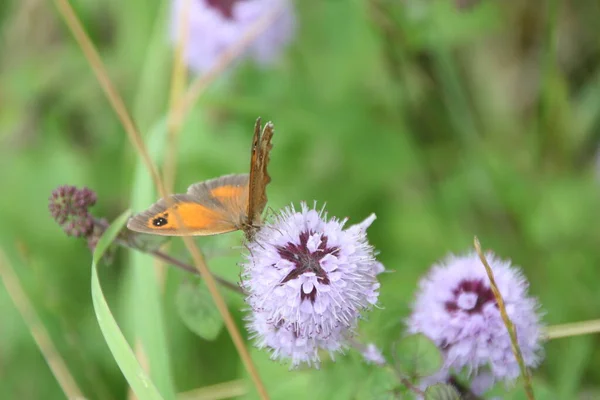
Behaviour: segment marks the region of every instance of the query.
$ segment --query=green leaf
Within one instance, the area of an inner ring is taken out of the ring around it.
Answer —
[[[423,334],[415,334],[403,338],[397,343],[396,350],[397,355],[396,359],[398,364],[399,369],[410,376],[419,377],[432,375],[440,369],[443,363],[443,358],[441,352],[433,342]]]
[[[101,288],[98,276],[97,265],[102,256],[123,228],[129,218],[130,212],[126,211],[113,222],[100,239],[93,254],[91,290],[94,309],[102,333],[116,362],[138,398],[146,400],[162,400],[162,397],[146,373],[140,365],[117,324],[107,303]]]
[[[195,282],[185,281],[180,285],[176,298],[176,304],[179,315],[186,326],[195,333],[204,339],[209,340],[215,340],[223,327],[223,321],[218,311],[206,286],[203,281],[199,280]]]
[[[425,400],[460,400],[460,396],[458,392],[450,385],[439,383],[441,384],[436,384],[428,387],[425,392]]]

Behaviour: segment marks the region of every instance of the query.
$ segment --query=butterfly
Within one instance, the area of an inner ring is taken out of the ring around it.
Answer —
[[[235,174],[227,175],[194,184],[189,187],[186,194],[176,194],[169,196],[169,201],[161,199],[146,210],[130,218],[127,225],[130,230],[143,233],[168,236],[207,236],[242,230],[248,240],[252,240],[260,226],[262,213],[267,203],[266,186],[271,180],[267,170],[270,152],[272,146],[271,141],[274,131],[273,124],[269,121],[261,130],[261,119],[258,118],[255,125],[251,151],[250,170],[249,174]]]

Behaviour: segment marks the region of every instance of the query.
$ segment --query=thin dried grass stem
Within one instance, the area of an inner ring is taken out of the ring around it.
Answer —
[[[167,192],[174,193],[176,175],[180,126],[173,113],[174,105],[184,91],[187,77],[187,69],[183,59],[187,47],[187,43],[189,35],[189,11],[191,0],[184,0],[182,8],[177,16],[178,22],[177,42],[175,48],[173,60],[170,89],[169,111],[167,121],[167,142],[163,173],[163,178],[165,186]],[[160,261],[156,261],[155,266],[157,277],[161,290],[164,291],[165,285],[166,269],[164,264]],[[163,250],[167,252],[170,245],[170,241],[163,246]]]
[[[168,196],[161,178],[148,153],[141,137],[132,119],[126,109],[123,102],[111,81],[97,52],[72,8],[67,0],[55,0],[58,8],[80,45],[86,57],[90,63],[110,102],[118,115],[134,146],[144,161],[161,196],[169,207],[173,205],[172,199]],[[216,281],[208,269],[200,252],[190,237],[182,237],[194,260],[195,266],[203,277],[230,334],[235,346],[257,389],[259,396],[263,399],[269,398],[265,387],[261,380],[257,370],[253,363],[248,350],[236,325],[217,286]],[[183,226],[179,213],[175,210],[174,215],[180,226]]]
[[[70,399],[84,399],[83,394],[69,370],[64,360],[56,348],[50,336],[36,312],[35,309],[21,285],[18,277],[15,273],[3,250],[0,249],[0,276],[9,295],[26,324],[43,356],[60,386],[66,397]]]
[[[159,180],[159,176],[158,171],[151,159],[145,145],[133,120],[128,112],[124,103],[114,85],[111,81],[99,55],[68,0],[55,0],[55,3],[60,13],[79,44],[96,77],[123,126],[132,144],[133,144],[155,182]]]
[[[245,366],[249,373],[257,389],[259,395],[261,399],[269,399],[268,393],[253,363],[247,348],[241,335],[238,330],[231,314],[228,309],[225,301],[223,297],[219,292],[215,279],[206,266],[202,255],[194,243],[191,237],[185,236],[182,238],[188,250],[191,254],[195,264],[204,279],[216,305],[224,320],[226,326]]]
[[[474,239],[474,246],[481,261],[484,266],[490,282],[490,287],[493,293],[499,308],[502,319],[510,337],[512,350],[518,363],[523,379],[524,388],[528,399],[533,400],[535,399],[531,381],[531,377],[524,361],[518,342],[516,328],[509,318],[506,309],[504,301],[501,294],[498,289],[492,270],[483,252],[482,253],[480,242],[476,236]]]
[[[593,320],[549,326],[546,330],[546,339],[549,340],[574,336],[597,333],[600,333],[600,319],[596,319],[598,320]]]

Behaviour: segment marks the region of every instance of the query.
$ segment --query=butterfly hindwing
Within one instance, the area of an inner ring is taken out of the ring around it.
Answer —
[[[249,174],[232,174],[191,185],[188,189],[187,194],[195,198],[212,205],[216,208],[224,209],[230,216],[230,220],[240,228],[246,218],[246,210],[248,202],[249,192],[248,190]]]

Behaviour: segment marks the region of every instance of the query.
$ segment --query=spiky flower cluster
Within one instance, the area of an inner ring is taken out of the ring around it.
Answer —
[[[99,239],[108,225],[108,222],[104,219],[95,219],[88,209],[97,202],[97,196],[95,192],[87,188],[78,189],[74,186],[63,185],[59,187],[52,192],[49,200],[49,210],[53,218],[62,228],[66,235],[81,238],[85,238],[89,247],[93,252]]]
[[[78,189],[74,186],[63,185],[53,191],[49,199],[49,210],[52,216],[55,220],[63,229],[68,236],[81,237],[87,236],[92,232],[94,223],[92,215],[89,213],[88,208],[94,205],[97,200],[96,193],[87,188]]]
[[[276,60],[284,46],[291,41],[295,30],[295,19],[293,7],[290,0],[174,0],[172,13],[171,36],[176,41],[178,37],[181,12],[185,5],[189,13],[183,17],[187,19],[188,38],[185,59],[189,67],[196,72],[204,72],[213,67],[223,52],[238,43],[260,18],[277,7],[282,7],[281,12],[271,25],[251,43],[243,56],[251,58],[263,66]]]
[[[249,329],[260,348],[271,349],[273,359],[290,360],[293,367],[304,363],[318,367],[320,362],[319,349],[327,350],[330,355],[347,347],[346,340],[352,335],[362,311],[369,309],[377,302],[380,286],[375,276],[383,270],[382,265],[375,260],[373,247],[367,241],[366,230],[375,219],[374,214],[361,223],[344,229],[346,220],[328,219],[324,212],[309,208],[303,203],[299,212],[293,206],[283,210],[272,223],[265,225],[258,233],[255,241],[249,243],[244,268],[242,284],[248,294],[247,303],[253,308],[249,318]]]
[[[442,351],[445,358],[445,364],[434,380],[441,381],[446,379],[451,370],[459,371],[465,369],[477,377],[488,368],[493,379],[487,379],[489,384],[499,380],[510,382],[519,376],[520,371],[511,347],[510,337],[504,324],[495,298],[490,287],[486,272],[477,254],[473,253],[463,257],[452,256],[434,266],[428,274],[420,283],[420,289],[417,295],[412,314],[408,320],[408,330],[412,333],[422,333],[431,338]],[[490,253],[487,258],[493,271],[498,288],[504,300],[508,316],[516,328],[520,348],[527,367],[536,367],[540,361],[542,329],[538,302],[527,295],[528,283],[518,268],[511,266],[510,262],[501,260]]]

